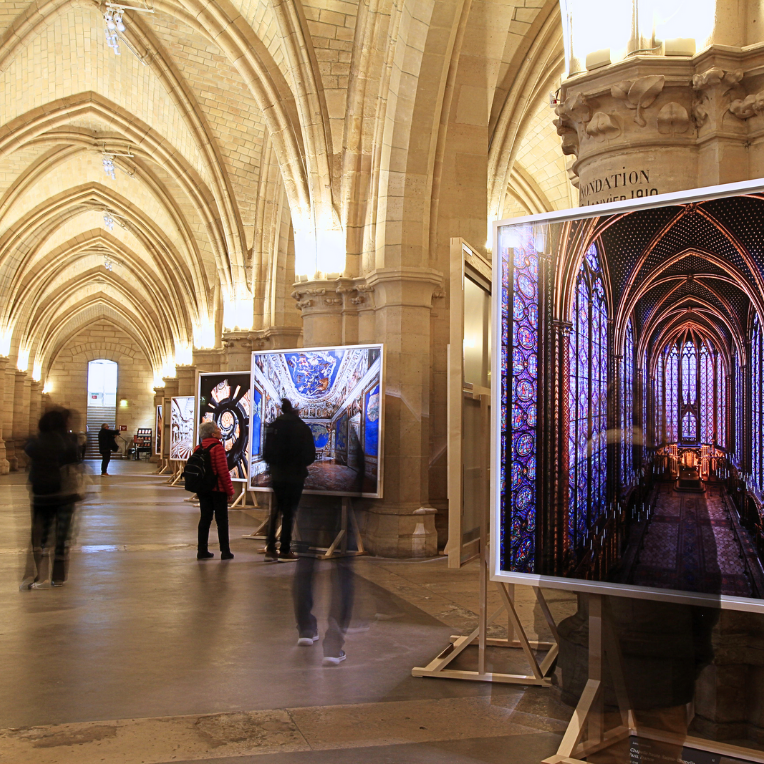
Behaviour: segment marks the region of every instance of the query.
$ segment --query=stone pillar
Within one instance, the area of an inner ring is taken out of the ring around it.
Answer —
[[[15,376],[13,411],[13,425],[12,434],[16,447],[17,468],[25,468],[28,460],[23,450],[29,435],[29,421],[30,387],[31,380],[26,372],[16,371]]]
[[[223,342],[224,352],[221,358],[221,369],[228,371],[236,371],[249,370],[251,366],[251,354],[253,350],[261,349],[265,346],[259,340],[255,332],[225,332],[223,336]]]
[[[10,470],[10,466],[6,454],[6,442],[3,438],[4,417],[0,416],[0,475],[7,474]],[[0,357],[0,402],[5,398],[4,390],[5,388],[6,372],[8,361],[8,357]],[[6,429],[5,434],[11,435]]]
[[[392,557],[421,557],[437,555],[436,509],[429,505],[430,417],[430,329],[433,297],[440,294],[443,279],[439,272],[425,268],[379,269],[363,279],[301,282],[295,285],[294,296],[303,317],[303,337],[305,347],[380,342],[384,343],[384,375],[385,397],[383,469],[383,499],[366,501],[365,545],[373,554]]]
[[[18,460],[16,456],[16,452],[15,443],[13,439],[13,415],[15,395],[15,376],[9,358],[3,358],[4,363],[0,364],[0,381],[3,385],[4,391],[4,400],[5,404],[2,414],[2,424],[5,442],[6,456],[10,472],[18,470]]]
[[[224,352],[222,348],[213,348],[215,349],[194,350],[193,357],[194,365],[199,372],[216,372],[221,370],[221,363],[223,359]]]
[[[37,432],[38,424],[42,411],[41,407],[42,401],[42,390],[43,386],[41,382],[32,380],[30,386],[29,410],[28,433],[33,434]],[[70,422],[70,427],[73,427],[78,423],[74,422]]]
[[[580,193],[581,206],[635,198],[759,177],[764,171],[764,133],[757,118],[764,108],[756,98],[764,89],[764,73],[759,70],[759,54],[751,50],[711,47],[695,57],[639,56],[571,78],[563,83],[555,122],[564,153],[574,157],[570,169]]]
[[[178,366],[177,370],[178,390],[177,395],[183,396],[196,395],[196,368],[193,366]]]

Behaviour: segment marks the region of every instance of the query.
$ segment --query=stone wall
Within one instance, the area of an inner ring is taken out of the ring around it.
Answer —
[[[123,435],[129,442],[139,426],[154,428],[154,395],[152,387],[153,373],[145,356],[134,340],[121,329],[106,321],[101,321],[85,328],[65,343],[52,365],[48,379],[50,402],[80,411],[84,421],[87,405],[88,362],[98,359],[106,359],[118,363],[118,377],[116,426],[127,425],[127,430]],[[126,407],[119,406],[120,399],[126,399],[129,403]]]

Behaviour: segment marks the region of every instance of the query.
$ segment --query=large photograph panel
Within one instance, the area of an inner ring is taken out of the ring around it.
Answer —
[[[233,481],[246,482],[248,473],[249,434],[251,411],[250,372],[199,373],[198,384],[198,423],[208,420],[216,422],[221,431],[231,477]]]
[[[381,470],[383,405],[382,345],[369,345],[254,352],[252,366],[252,397],[250,487],[254,490],[270,490],[270,481],[267,466],[262,457],[266,425],[280,415],[281,398],[288,398],[313,433],[317,461],[311,466],[305,484],[305,493],[378,497],[382,496],[382,477]]]
[[[170,439],[170,459],[177,461],[187,461],[192,452],[194,447],[194,418],[195,400],[194,396],[176,396],[171,398]]]
[[[764,191],[752,185],[745,195],[707,189],[673,197],[667,203],[620,205],[533,217],[497,224],[494,252],[494,323],[499,340],[493,358],[495,423],[493,485],[494,577],[508,580],[736,608],[764,610],[764,206]]]

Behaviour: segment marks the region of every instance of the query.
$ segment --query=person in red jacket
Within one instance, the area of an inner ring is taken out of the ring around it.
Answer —
[[[214,421],[203,421],[199,428],[200,445],[194,449],[208,448],[213,472],[217,477],[216,488],[208,494],[198,494],[201,515],[198,527],[198,540],[197,559],[202,560],[213,558],[214,554],[208,551],[209,531],[214,514],[217,527],[222,560],[230,560],[235,556],[230,552],[228,522],[228,501],[234,496],[234,489],[227,463],[226,453],[221,440],[221,431]]]

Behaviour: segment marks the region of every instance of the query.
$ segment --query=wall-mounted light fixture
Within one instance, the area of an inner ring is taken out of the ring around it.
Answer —
[[[124,408],[128,407],[128,400],[126,399],[120,399],[119,404],[120,408]]]
[[[108,47],[112,49],[115,55],[120,55],[120,41],[124,42],[130,51],[142,64],[146,65],[145,56],[140,56],[133,46],[123,35],[127,30],[123,13],[127,10],[142,13],[154,13],[154,9],[144,2],[140,7],[108,2],[105,5],[104,17],[105,27],[105,37]]]

